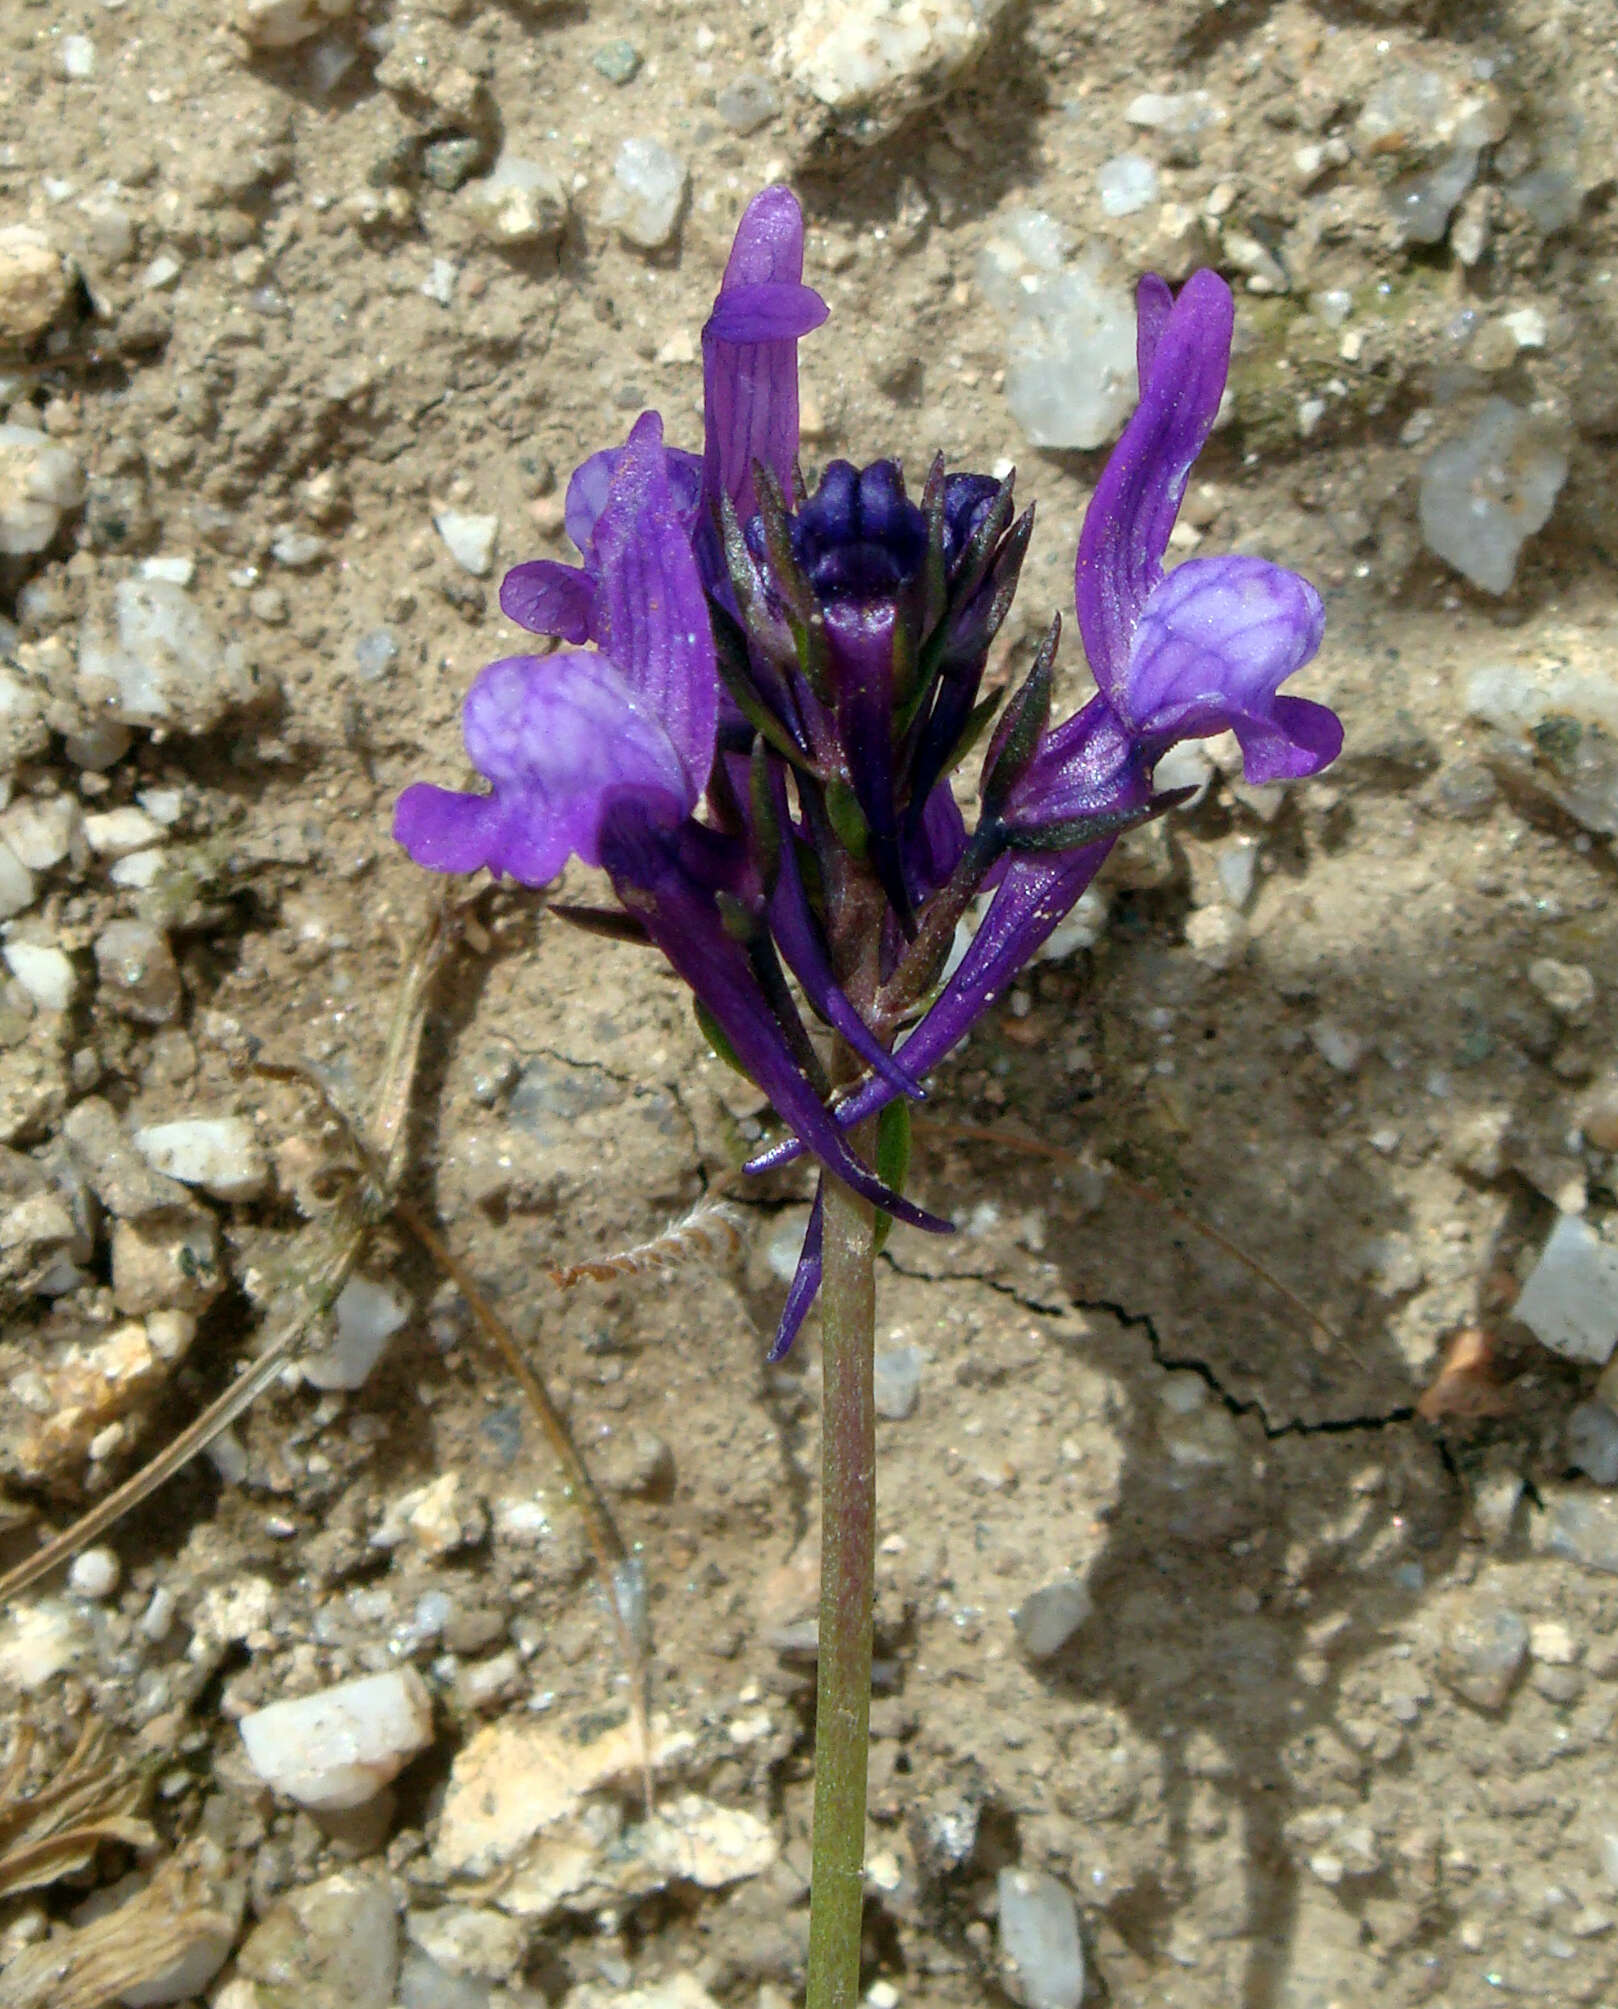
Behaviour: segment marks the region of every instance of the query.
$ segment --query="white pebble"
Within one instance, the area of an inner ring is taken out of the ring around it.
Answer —
[[[1160,180],[1156,166],[1142,155],[1122,154],[1114,156],[1102,164],[1096,176],[1102,211],[1110,217],[1121,218],[1145,209],[1157,200]]]
[[[113,588],[110,623],[92,615],[80,631],[78,660],[80,693],[110,723],[202,733],[213,729],[233,706],[248,702],[256,694],[256,681],[238,644],[223,644],[206,613],[180,587],[167,579],[123,579]]]
[[[409,1316],[409,1305],[394,1289],[361,1276],[350,1277],[333,1306],[335,1331],[333,1345],[307,1356],[301,1365],[304,1378],[317,1388],[328,1390],[352,1390],[361,1387],[381,1357],[390,1338],[403,1327]]]
[[[54,796],[26,796],[12,803],[0,818],[0,835],[21,862],[33,872],[48,872],[66,860],[75,850],[83,833],[83,814],[75,798],[65,792]]]
[[[254,1771],[272,1788],[310,1809],[333,1811],[364,1805],[432,1740],[432,1704],[427,1689],[414,1669],[408,1667],[327,1688],[307,1696],[275,1702],[241,1719],[240,1730]]]
[[[1582,1218],[1566,1214],[1559,1218],[1514,1308],[1514,1315],[1549,1349],[1573,1360],[1604,1366],[1618,1345],[1618,1250],[1606,1244]]]
[[[1441,445],[1426,462],[1421,475],[1419,512],[1422,535],[1429,549],[1485,592],[1504,595],[1513,581],[1522,544],[1547,522],[1568,473],[1567,453],[1538,429],[1528,415],[1502,398],[1489,398],[1469,431]]]
[[[1085,1965],[1076,1904],[1071,1892],[1057,1878],[1044,1871],[1006,1867],[998,1875],[999,1933],[1002,1954],[1016,1970],[1022,1999],[1029,2009],[1077,2009],[1085,1993]]]
[[[95,46],[88,36],[80,34],[69,34],[63,38],[58,48],[58,60],[63,76],[76,81],[87,80],[93,76],[95,68]]]
[[[676,233],[685,202],[689,177],[685,162],[658,141],[641,135],[623,139],[613,162],[613,183],[603,203],[603,217],[630,244],[645,250],[657,250],[668,244]]]
[[[517,156],[502,156],[487,177],[467,183],[460,199],[488,240],[501,245],[534,244],[558,237],[567,226],[570,196],[560,175],[550,165]]]
[[[0,423],[0,554],[25,557],[45,550],[55,538],[65,513],[79,505],[84,497],[84,475],[77,457],[71,449],[34,428]]]
[[[188,1118],[147,1126],[134,1132],[133,1142],[153,1169],[184,1184],[197,1186],[224,1201],[248,1200],[264,1190],[268,1169],[251,1124],[241,1117],[231,1116],[216,1118]]]
[[[33,903],[36,893],[33,875],[4,841],[0,841],[0,920],[9,919],[22,912]]]
[[[1045,212],[1021,210],[1010,213],[978,259],[977,281],[1007,327],[1005,395],[1012,412],[1034,446],[1093,449],[1113,439],[1136,400],[1135,317],[1131,296],[1089,256],[1068,263],[1069,234]]]
[[[3,958],[13,977],[36,1006],[50,1012],[64,1012],[72,1006],[77,988],[77,975],[71,959],[61,950],[51,946],[13,940],[4,946]]]
[[[87,1599],[99,1601],[110,1597],[116,1590],[121,1579],[121,1565],[115,1552],[108,1547],[98,1546],[83,1551],[73,1560],[68,1573],[68,1587],[76,1594]]]
[[[499,527],[498,515],[467,513],[444,509],[433,516],[434,525],[454,560],[466,571],[476,577],[486,577],[492,570],[494,549]]]
[[[1347,1075],[1356,1073],[1364,1057],[1364,1042],[1333,1019],[1321,1018],[1309,1028],[1309,1038],[1322,1058],[1337,1072]]]
[[[97,855],[115,859],[145,848],[161,839],[162,831],[143,810],[133,805],[123,805],[105,812],[87,814],[84,819],[84,832],[90,847]]]

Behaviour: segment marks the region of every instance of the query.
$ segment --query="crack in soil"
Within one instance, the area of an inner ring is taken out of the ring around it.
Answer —
[[[912,1281],[941,1283],[967,1281],[978,1283],[1038,1316],[1058,1316],[1067,1311],[1106,1312],[1127,1328],[1144,1330],[1154,1366],[1166,1371],[1194,1372],[1232,1415],[1256,1417],[1268,1441],[1294,1436],[1338,1435],[1382,1430],[1413,1421],[1417,1413],[1414,1403],[1396,1405],[1385,1411],[1313,1421],[1297,1418],[1279,1424],[1273,1421],[1259,1398],[1243,1399],[1225,1387],[1211,1364],[1197,1357],[1176,1355],[1167,1349],[1152,1317],[1106,1297],[1083,1298],[1070,1294],[1064,1304],[1042,1301],[1003,1279],[983,1272],[957,1272],[945,1277],[906,1268],[886,1253],[882,1259],[893,1273]]]

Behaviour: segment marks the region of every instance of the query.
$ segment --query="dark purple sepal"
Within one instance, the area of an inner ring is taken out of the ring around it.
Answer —
[[[923,1090],[883,1048],[835,980],[829,953],[804,885],[797,852],[797,840],[787,811],[784,778],[776,766],[772,778],[772,812],[782,833],[769,908],[770,926],[785,962],[796,977],[812,1009],[846,1041],[865,1063],[890,1082],[899,1094],[923,1100]]]
[[[607,820],[602,836],[602,860],[626,909],[644,924],[649,935],[712,1016],[743,1069],[825,1167],[873,1205],[916,1227],[950,1233],[952,1225],[892,1192],[853,1153],[790,1050],[782,1028],[764,996],[746,949],[726,928],[716,900],[716,879],[731,870],[724,860],[715,871],[715,835],[690,821],[672,825],[647,818],[631,800]]]
[[[816,1183],[815,1196],[794,1276],[783,1305],[775,1338],[767,1356],[768,1364],[779,1364],[789,1352],[818,1293],[822,1277],[824,1208],[824,1181],[821,1177]]]

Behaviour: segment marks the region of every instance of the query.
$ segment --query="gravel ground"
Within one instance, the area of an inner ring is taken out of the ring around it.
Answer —
[[[800,191],[832,328],[804,344],[806,456],[1017,469],[1042,511],[1005,665],[1069,598],[1077,524],[1131,394],[1111,376],[1134,276],[1216,263],[1240,299],[1233,386],[1174,548],[1262,552],[1321,584],[1329,635],[1302,687],[1343,713],[1348,750],[1322,783],[1252,791],[1217,744],[1193,806],[1124,842],[1080,922],[945,1070],[919,1138],[915,1193],[963,1223],[950,1243],[896,1231],[881,1280],[881,1540],[867,1946],[872,2009],[1416,2005],[1618,2004],[1618,1369],[1618,933],[1611,911],[1617,808],[1618,72],[1607,9],[1588,0],[823,0],[545,7],[522,0],[14,0],[0,39],[0,1565],[19,1561],[175,1435],[288,1323],[356,1188],[343,1111],[369,1108],[430,890],[389,842],[390,801],[409,779],[459,779],[458,702],[474,669],[514,645],[494,598],[506,564],[563,551],[561,492],[573,464],[655,404],[679,443],[700,436],[699,331],[741,203],[771,178]],[[812,1336],[777,1370],[763,1356],[806,1209],[801,1178],[735,1179],[765,1112],[704,1048],[680,989],[649,957],[566,930],[537,898],[481,889],[429,1002],[403,1188],[528,1349],[599,1485],[645,1599],[656,1811],[645,1817],[637,1696],[575,1491],[456,1283],[397,1220],[375,1230],[340,1308],[211,1449],[0,1620],[0,2006],[194,2000],[226,2009],[786,2009],[806,1948],[819,1366]],[[631,1246],[721,1193],[737,1211],[676,1268],[556,1290],[546,1271]]]

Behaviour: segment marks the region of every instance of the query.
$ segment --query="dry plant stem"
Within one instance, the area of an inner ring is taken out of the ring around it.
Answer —
[[[823,1374],[821,1563],[810,1933],[807,2009],[852,2009],[859,1999],[872,1642],[875,1521],[875,1421],[873,1375],[875,1299],[873,1210],[837,1179],[825,1178],[823,1268],[820,1296]]]
[[[388,1214],[405,1165],[409,1142],[407,1118],[417,1068],[428,993],[457,932],[448,886],[436,893],[418,938],[407,957],[384,1059],[362,1149],[370,1176],[356,1181],[331,1212],[315,1254],[298,1277],[292,1300],[252,1364],[198,1417],[157,1455],[81,1518],[0,1579],[0,1602],[17,1595],[97,1538],[228,1429],[275,1379],[314,1319],[330,1309],[357,1262],[372,1227]]]

